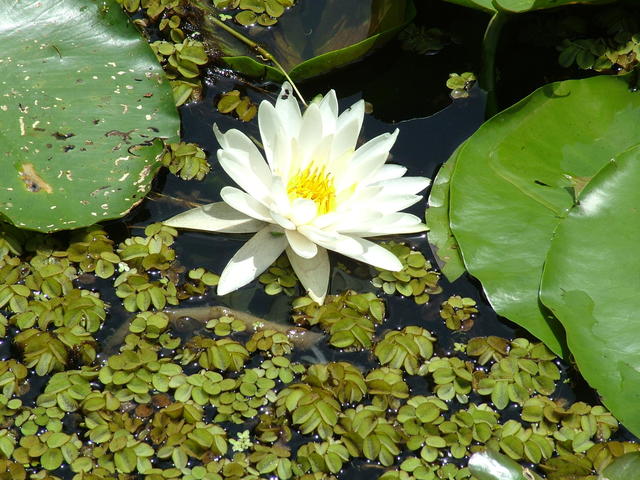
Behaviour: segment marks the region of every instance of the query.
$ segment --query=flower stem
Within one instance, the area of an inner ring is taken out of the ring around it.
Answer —
[[[277,69],[279,69],[292,86],[295,92],[305,107],[308,105],[296,85],[282,66],[273,55],[257,43],[231,27],[216,17],[212,15],[210,19],[213,23],[221,28],[256,51],[259,54],[274,64]]]

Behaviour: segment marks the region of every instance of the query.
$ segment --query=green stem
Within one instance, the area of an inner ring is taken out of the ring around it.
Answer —
[[[211,16],[211,20],[213,23],[221,28],[256,51],[257,53],[273,63],[282,73],[292,86],[295,92],[306,108],[307,104],[297,87],[286,71],[273,55],[261,46],[241,33],[232,28],[224,22],[220,20],[215,16]]]
[[[483,58],[482,65],[482,69],[479,77],[480,85],[487,93],[487,105],[486,109],[487,117],[495,115],[498,111],[496,99],[496,51],[502,29],[508,15],[503,11],[498,10],[493,16],[489,22],[485,31],[482,48],[482,54]]]

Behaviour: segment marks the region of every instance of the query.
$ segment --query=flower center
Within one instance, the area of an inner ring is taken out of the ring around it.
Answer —
[[[304,170],[300,170],[290,178],[287,187],[289,199],[302,198],[313,200],[318,205],[318,213],[322,215],[332,211],[335,207],[335,189],[333,179],[324,166],[318,168],[311,162]]]

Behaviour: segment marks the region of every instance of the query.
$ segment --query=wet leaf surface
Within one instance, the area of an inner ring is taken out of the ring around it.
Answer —
[[[640,194],[637,187],[640,180],[640,148],[634,147],[607,164],[584,189],[577,205],[557,228],[548,254],[542,279],[541,299],[554,313],[566,328],[568,344],[584,377],[601,395],[605,405],[636,435],[640,433],[640,413],[637,408],[640,396],[640,352],[637,333],[640,326],[640,301],[637,294],[640,277],[640,258],[635,253],[640,232]]]
[[[540,88],[528,97],[485,123],[459,150],[450,185],[450,214],[451,226],[469,272],[481,281],[486,294],[496,312],[521,325],[542,340],[556,353],[565,353],[562,326],[539,305],[538,294],[543,265],[554,229],[574,203],[574,188],[568,177],[591,177],[613,156],[636,143],[640,133],[640,95],[631,92],[625,79],[618,77],[595,77],[589,79],[556,83]]]
[[[450,282],[456,281],[465,271],[464,263],[460,253],[458,244],[451,230],[449,215],[449,192],[451,175],[454,169],[459,147],[449,160],[443,164],[433,182],[428,202],[429,207],[426,214],[426,223],[428,228],[427,237],[434,253],[440,269]]]
[[[77,0],[9,1],[0,3],[0,29],[3,39],[0,114],[0,151],[6,166],[0,174],[0,209],[2,217],[21,227],[48,232],[85,226],[99,221],[121,217],[133,206],[143,199],[160,164],[157,156],[163,151],[159,138],[176,139],[179,123],[170,88],[151,50],[115,2],[89,3]]]

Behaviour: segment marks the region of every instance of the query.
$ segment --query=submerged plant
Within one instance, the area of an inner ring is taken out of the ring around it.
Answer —
[[[399,131],[383,134],[355,149],[364,116],[364,101],[359,101],[339,116],[335,91],[331,90],[322,100],[312,103],[302,115],[290,84],[284,83],[275,106],[264,100],[259,107],[258,118],[266,161],[254,143],[243,132],[233,129],[223,134],[215,125],[214,132],[222,148],[217,153],[222,167],[241,188],[227,186],[220,191],[223,201],[196,208],[169,219],[165,224],[173,227],[230,233],[256,233],[234,256],[221,275],[217,293],[223,295],[244,286],[269,267],[284,250],[297,276],[313,300],[322,303],[326,295],[329,277],[328,249],[386,270],[399,271],[403,266],[397,257],[386,249],[364,238],[397,233],[412,233],[424,231],[426,227],[417,216],[398,212],[422,199],[417,193],[428,187],[429,179],[422,177],[403,177],[406,167],[384,164]]]

